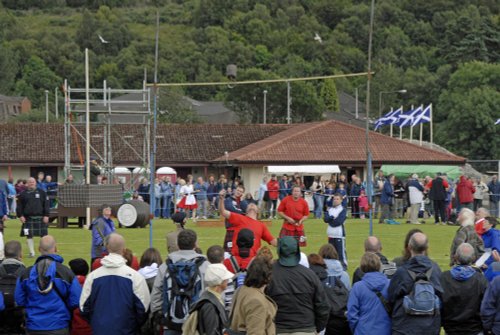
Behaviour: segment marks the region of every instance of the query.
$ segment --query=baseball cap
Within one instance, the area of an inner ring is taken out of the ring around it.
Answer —
[[[183,212],[175,212],[171,217],[171,218],[174,222],[175,223],[183,223],[186,217],[186,214]]]
[[[205,278],[204,276],[205,284],[209,287],[220,285],[224,280],[229,280],[233,278],[234,274],[227,270],[227,268],[222,264],[219,263],[215,264],[209,264],[205,273]]]
[[[288,235],[278,239],[278,248],[277,250],[279,258],[278,260],[281,265],[288,267],[292,267],[298,265],[300,261],[301,256],[300,255],[300,250],[297,239]]]
[[[254,243],[254,234],[252,230],[246,228],[239,230],[237,237],[236,243],[238,247],[238,251],[240,256],[244,258],[249,257],[250,255],[250,249],[253,247]]]

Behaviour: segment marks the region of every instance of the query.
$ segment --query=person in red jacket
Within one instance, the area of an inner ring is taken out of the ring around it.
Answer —
[[[271,174],[271,178],[267,184],[267,188],[269,201],[267,203],[267,209],[269,214],[269,218],[272,219],[276,219],[277,202],[279,195],[279,182],[278,182],[275,174]]]
[[[456,187],[456,191],[462,208],[467,208],[472,210],[473,208],[474,195],[475,191],[476,191],[474,186],[470,179],[469,180],[466,176],[462,175]]]
[[[80,310],[77,307],[73,312],[71,324],[71,335],[92,335],[92,330],[88,321],[81,316]],[[69,264],[70,268],[76,276],[80,285],[83,287],[86,277],[89,272],[89,265],[83,258],[77,258],[70,261]]]
[[[285,236],[294,236],[298,241],[300,246],[302,247],[306,246],[306,239],[303,222],[308,218],[310,212],[307,202],[302,198],[301,187],[295,185],[292,189],[292,194],[283,199],[278,208],[278,212],[284,219],[283,225],[279,237],[281,238]]]

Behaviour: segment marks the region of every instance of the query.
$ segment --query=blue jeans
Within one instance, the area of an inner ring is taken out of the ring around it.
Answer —
[[[163,335],[182,335],[182,332],[174,330],[166,329],[164,329],[164,331]]]
[[[156,199],[155,204],[154,216],[156,217],[156,218],[160,216],[161,210],[161,198],[154,198]]]
[[[490,199],[490,215],[496,218],[497,217],[499,216],[499,209],[498,204],[500,204],[496,201],[491,201]]]
[[[324,201],[324,196],[320,194],[314,194],[314,203],[315,207],[314,210],[314,214],[315,218],[322,218],[322,214]]]
[[[172,196],[164,196],[163,199],[163,218],[170,218],[171,214],[170,214],[171,212]]]

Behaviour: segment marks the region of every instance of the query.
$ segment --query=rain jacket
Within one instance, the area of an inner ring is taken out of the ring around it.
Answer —
[[[25,308],[26,314],[26,326],[27,330],[40,331],[58,330],[68,328],[71,320],[72,310],[78,306],[78,302],[81,292],[81,287],[77,279],[69,268],[63,265],[63,259],[60,255],[51,254],[39,256],[34,265],[24,270],[17,282],[15,292],[15,301],[18,306]]]
[[[377,295],[377,291],[381,293],[383,297],[387,300],[387,290],[389,285],[389,281],[384,274],[377,272],[369,272],[364,275],[360,282],[355,283],[349,295],[347,317],[353,334],[376,334],[378,335],[391,334],[391,319],[381,300]]]

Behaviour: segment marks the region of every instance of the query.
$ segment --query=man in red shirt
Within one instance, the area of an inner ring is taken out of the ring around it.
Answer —
[[[237,237],[240,230],[244,228],[251,230],[254,234],[254,244],[250,251],[250,257],[254,257],[261,246],[261,239],[276,247],[277,245],[277,240],[272,235],[265,224],[257,220],[258,216],[258,206],[252,203],[247,206],[247,212],[246,216],[226,210],[224,206],[224,201],[226,192],[223,189],[219,194],[219,208],[221,216],[225,217],[234,231],[233,238],[231,244],[231,254],[237,256],[239,252],[237,246]]]
[[[472,183],[470,179],[469,179],[464,175],[460,176],[460,180],[457,184],[456,189],[456,193],[459,199],[462,208],[467,208],[472,210],[473,208],[474,194],[476,190]]]
[[[301,188],[298,186],[294,186],[292,190],[292,194],[283,199],[278,208],[278,212],[284,219],[283,225],[279,237],[288,236],[292,236],[297,239],[301,247],[306,246],[306,240],[303,223],[309,217],[309,208],[307,202],[302,197]]]
[[[269,218],[272,219],[276,219],[277,199],[278,201],[279,193],[279,182],[278,182],[275,174],[271,174],[271,179],[267,184],[267,188],[269,200],[267,203],[267,209],[269,214]]]

